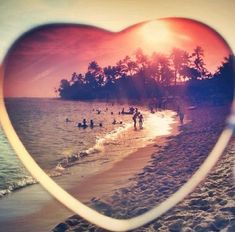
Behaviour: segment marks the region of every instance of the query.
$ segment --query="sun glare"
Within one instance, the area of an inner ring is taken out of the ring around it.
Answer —
[[[155,46],[159,44],[169,43],[171,38],[171,33],[166,23],[162,21],[152,21],[145,24],[141,27],[140,32],[143,38],[148,45],[149,43],[149,46]]]

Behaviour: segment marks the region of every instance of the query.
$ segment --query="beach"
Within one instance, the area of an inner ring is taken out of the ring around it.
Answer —
[[[43,173],[36,175],[33,171],[33,166],[25,158],[34,162],[50,178],[75,199],[103,214],[118,219],[127,219],[142,215],[168,199],[190,180],[207,158],[225,127],[231,103],[234,99],[234,56],[229,45],[220,34],[203,24],[194,20],[174,17],[158,20],[152,20],[138,23],[116,32],[92,26],[80,24],[47,24],[30,30],[19,37],[6,53],[4,60],[4,72],[1,76],[4,81],[2,95],[7,117],[3,115],[3,129],[8,132],[9,143],[0,127],[0,219],[1,231],[12,232],[39,232],[106,231],[87,221],[67,208],[55,199],[61,199],[59,189],[53,197],[42,187]],[[155,231],[172,232],[235,231],[235,189],[233,177],[233,155],[235,151],[235,140],[232,140],[209,176],[189,195],[179,204],[159,218],[133,231]],[[23,166],[15,153],[25,161]],[[25,149],[20,150],[19,141]],[[9,121],[13,125],[7,129]]]
[[[181,126],[178,122],[172,124],[171,133],[164,136],[159,136],[150,141],[148,145],[140,147],[133,152],[90,176],[82,177],[77,168],[82,164],[78,164],[68,169],[68,174],[56,177],[54,180],[79,200],[105,214],[117,218],[129,218],[145,212],[164,200],[182,186],[197,169],[204,160],[215,143],[224,126],[229,110],[229,106],[210,106],[206,105],[186,110],[185,115],[185,124]],[[232,169],[233,153],[235,153],[235,144],[233,140],[217,165],[207,179],[189,196],[181,203],[172,210],[153,222],[134,231],[219,231],[223,229],[230,231],[234,231],[234,197],[235,191],[232,176]],[[0,210],[0,221],[1,227],[4,231],[19,232],[33,231],[37,232],[46,231],[105,231],[87,222],[64,207],[50,196],[50,195],[37,184],[16,191],[1,199]],[[164,111],[157,113],[161,115]],[[94,155],[98,157],[100,153]]]
[[[35,185],[19,190],[18,192],[14,192],[3,199],[1,199],[4,204],[0,205],[0,209],[9,208],[13,211],[17,212],[5,214],[4,212],[0,211],[0,223],[2,228],[6,231],[16,231],[18,232],[33,231],[39,232],[44,231],[50,231],[57,222],[72,215],[72,212],[64,207],[54,199],[39,185]],[[95,201],[101,197],[109,198],[114,193],[116,189],[126,188],[130,183],[134,183],[135,181],[130,179],[134,176],[147,165],[156,147],[153,145],[148,145],[148,146],[138,150],[119,162],[115,163],[111,168],[96,175],[88,178],[71,188],[67,189],[70,193],[78,199],[87,204],[90,204],[90,200]],[[162,138],[158,143],[163,145],[166,138]],[[62,187],[66,188],[65,184],[61,183]],[[21,203],[16,204],[19,200]],[[23,206],[27,203],[27,207]],[[17,207],[15,210],[15,204]]]
[[[143,109],[145,119],[143,130],[138,129],[134,131],[131,115],[119,115],[118,110],[124,106],[101,103],[94,103],[93,106],[99,107],[104,110],[98,115],[89,102],[84,103],[46,99],[11,99],[8,106],[10,114],[19,136],[40,166],[46,171],[50,173],[55,171],[56,164],[73,154],[80,151],[85,150],[86,155],[74,162],[70,161],[61,174],[53,175],[54,180],[62,187],[84,203],[89,204],[90,199],[98,198],[103,196],[108,197],[112,195],[116,189],[127,187],[132,182],[130,179],[146,166],[152,155],[156,149],[155,140],[159,145],[164,145],[168,136],[178,133],[177,125],[174,111],[163,111],[153,114]],[[38,232],[51,230],[57,223],[72,215],[72,212],[66,209],[49,195],[40,185],[36,184],[29,186],[26,184],[20,188],[14,189],[0,199],[0,220],[1,228],[5,231],[18,232],[33,231]],[[81,129],[76,126],[75,122],[82,119],[83,115],[96,117],[95,124],[99,119],[104,121],[102,129],[97,127],[93,128]],[[123,124],[112,125],[113,116],[118,120],[123,120]],[[74,121],[68,123],[64,121],[67,116]],[[82,103],[85,108],[80,109]],[[11,109],[15,113],[11,114]],[[38,120],[34,120],[36,116]],[[111,108],[114,113],[111,113]],[[108,111],[105,110],[109,107]]]
[[[216,142],[225,124],[225,120],[229,111],[229,106],[217,106],[205,105],[186,111],[186,124],[179,127],[179,135],[168,136],[164,144],[154,143],[155,149],[145,167],[139,170],[138,173],[129,178],[128,182],[125,187],[118,188],[112,193],[99,196],[94,194],[88,203],[92,207],[105,214],[117,218],[128,218],[139,215],[145,212],[164,200],[182,186],[203,162]],[[164,215],[147,225],[135,230],[136,231],[234,231],[235,227],[235,213],[234,202],[235,190],[232,171],[233,161],[233,155],[235,152],[235,142],[233,139],[219,161],[205,181],[198,186],[186,199]],[[104,231],[104,230],[86,222],[78,216],[75,215],[60,223],[51,231]]]

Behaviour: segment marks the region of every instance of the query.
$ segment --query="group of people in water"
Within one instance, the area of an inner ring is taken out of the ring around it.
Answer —
[[[137,130],[137,126],[139,129],[143,129],[143,125],[144,119],[143,114],[140,112],[139,112],[138,108],[131,107],[130,106],[128,111],[125,111],[124,107],[122,110],[117,113],[120,115],[132,115],[134,130]],[[87,127],[94,128],[95,126],[102,127],[104,127],[103,126],[102,122],[99,123],[95,125],[94,121],[91,119],[89,123],[88,123],[86,119],[84,117],[83,121],[78,123],[76,127],[86,129]],[[179,118],[181,125],[184,123],[184,112],[182,108],[179,104],[177,107],[177,115]],[[113,125],[119,124],[123,124],[123,122],[122,121],[118,121],[114,118],[112,122]],[[151,106],[150,109],[151,113],[155,113],[155,112]],[[101,110],[97,109],[99,110],[96,110],[97,114],[101,114]],[[73,122],[67,118],[66,118],[65,122]],[[106,108],[104,112],[108,112],[108,108]],[[115,113],[111,112],[111,116],[112,115]],[[92,110],[95,111],[95,109]],[[138,122],[138,127],[137,125]]]
[[[89,126],[87,123],[86,119],[83,119],[82,123],[78,123],[77,126],[77,127],[81,128],[85,128],[84,129],[88,127],[93,128],[94,128],[95,125],[93,120],[90,120]],[[101,123],[99,123],[98,126],[101,127],[104,125]]]
[[[121,115],[119,114],[125,115],[123,114],[132,115],[133,125],[134,123],[134,129],[137,130],[137,121],[139,125],[139,129],[143,129],[143,116],[138,110],[138,108],[131,107],[130,106],[129,111],[125,111],[124,107],[118,114]],[[103,125],[101,121],[100,123],[95,125],[94,120],[91,119],[89,124],[85,118],[81,121],[83,122],[78,122],[77,127],[80,128],[86,129],[86,128],[90,127],[91,129],[95,127],[95,126],[102,127],[103,127]],[[113,125],[120,124],[120,125],[124,123],[122,121],[118,121],[114,118],[112,122]],[[73,122],[68,118],[67,119],[66,117],[65,122]],[[101,110],[96,110],[97,114],[100,114],[101,112]],[[107,107],[105,111],[106,113],[107,111]],[[113,112],[111,112],[111,115],[113,115]],[[93,111],[95,111],[94,108]]]
[[[137,130],[137,120],[139,124],[139,129],[143,129],[143,120],[144,120],[143,116],[138,110],[138,108],[130,107],[129,106],[129,111],[125,111],[125,110],[123,107],[121,112],[118,113],[121,114],[125,115],[126,114],[133,115],[132,118],[134,126],[134,129]]]

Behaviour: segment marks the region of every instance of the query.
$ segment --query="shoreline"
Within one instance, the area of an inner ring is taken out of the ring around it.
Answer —
[[[151,159],[153,154],[159,150],[162,147],[166,145],[168,136],[176,136],[178,133],[178,123],[172,123],[172,131],[170,135],[158,137],[150,144],[144,147],[140,148],[136,151],[125,157],[120,161],[113,164],[112,167],[86,179],[85,181],[79,184],[72,189],[70,191],[75,195],[82,201],[86,201],[94,197],[93,195],[95,191],[97,194],[97,185],[98,187],[98,192],[100,196],[99,198],[105,198],[105,195],[110,195],[110,188],[112,193],[112,191],[118,189],[122,186],[123,187],[129,185],[128,181],[132,179],[140,171],[148,164]]]
[[[155,205],[163,201],[184,184],[187,180],[198,168],[214,145],[225,124],[225,120],[229,110],[229,106],[210,106],[202,107],[187,112],[189,123],[180,127],[181,133],[176,136],[168,137],[169,143],[152,156],[151,160],[143,169],[143,170],[132,178],[133,184],[123,188],[117,189],[111,197],[107,197],[103,199],[91,199],[90,206],[107,215],[117,218],[127,218],[139,215],[144,212],[150,209]],[[156,220],[133,231],[219,231],[226,228],[229,231],[233,231],[235,224],[235,209],[234,205],[235,187],[232,181],[232,157],[230,153],[235,154],[235,146],[233,141],[225,153],[209,175],[186,199],[171,210]],[[106,231],[81,219],[78,215],[74,215],[58,225],[51,231],[56,232],[63,228],[63,231]],[[223,189],[221,192],[221,184],[223,184]]]
[[[118,189],[127,187],[132,181],[134,176],[146,166],[151,159],[153,154],[163,146],[166,144],[169,136],[175,136],[178,132],[178,123],[174,122],[171,126],[172,130],[169,135],[158,137],[152,141],[152,143],[132,153],[120,161],[114,163],[112,167],[86,179],[68,190],[73,196],[77,197],[80,201],[89,203],[91,200],[104,199],[110,196]],[[47,231],[53,228],[56,223],[61,220],[74,214],[71,212],[51,197],[50,195],[49,197],[45,197],[46,201],[41,202],[44,206],[40,206],[34,212],[18,217],[14,217],[9,220],[1,221],[1,226],[5,231],[18,232],[22,231],[23,232],[32,230],[36,232]],[[14,192],[7,197],[7,202],[10,202],[12,198],[17,201],[19,195],[23,196],[24,192],[28,192],[28,196],[30,195],[30,191],[36,189],[41,195],[48,194],[36,184],[37,185],[31,187]],[[40,204],[40,199],[36,197],[39,206]],[[33,196],[29,201],[33,202]],[[28,225],[27,225],[28,221],[32,222]]]

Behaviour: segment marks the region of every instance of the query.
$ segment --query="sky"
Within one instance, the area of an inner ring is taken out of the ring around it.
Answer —
[[[122,0],[118,1],[112,0],[89,0],[85,1],[79,0],[70,0],[66,1],[58,0],[23,0],[19,1],[15,0],[2,0],[0,6],[0,59],[2,62],[8,50],[16,39],[25,32],[37,26],[49,23],[56,23],[60,22],[67,23],[74,23],[92,25],[114,32],[118,32],[130,26],[143,21],[166,17],[183,17],[192,18],[203,22],[211,26],[226,38],[233,50],[235,50],[235,32],[233,25],[235,18],[233,10],[235,7],[235,1],[231,0],[219,1],[209,0],[205,1],[201,0],[196,1],[182,0],[173,1],[169,0],[148,0],[144,1],[140,0]],[[82,71],[87,63],[89,56],[84,60],[76,64],[76,69],[72,67],[72,63],[68,58],[64,59],[63,64],[67,63],[68,70],[65,69],[63,65],[57,64],[63,71],[58,72],[58,76],[55,71],[55,67],[50,66],[51,62],[59,58],[54,54],[50,59],[45,56],[39,60],[35,58],[31,64],[27,68],[23,66],[17,71],[23,75],[24,73],[26,80],[30,74],[32,80],[29,82],[32,89],[32,82],[40,87],[41,93],[33,91],[35,96],[51,96],[49,92],[53,93],[52,89],[57,86],[57,80],[47,82],[47,89],[43,88],[42,82],[40,85],[39,80],[46,80],[46,76],[52,75],[54,72],[56,77],[68,77],[70,71],[69,67],[75,71]],[[12,96],[22,96],[22,85],[19,85],[19,93],[13,91]],[[121,56],[121,51],[127,47],[122,45],[120,41],[119,54]],[[109,55],[110,62],[119,55],[115,52],[115,56]],[[33,70],[38,73],[35,76],[30,69],[37,66],[38,70]],[[31,96],[30,88],[26,89],[25,96]],[[212,52],[208,52],[208,56],[213,56],[217,49]],[[151,50],[151,46],[145,45],[145,50]],[[135,36],[135,42],[129,43],[134,45],[138,42]],[[204,34],[198,34],[198,37],[205,37]],[[100,63],[105,62],[106,59],[100,59]],[[30,49],[28,49],[28,58],[30,55]],[[151,45],[151,39],[144,38],[149,41]],[[30,61],[24,57],[23,61]],[[137,37],[141,40],[141,36]],[[209,45],[211,41],[207,41]],[[97,48],[103,46],[99,45]]]
[[[150,55],[154,52],[169,54],[173,48],[179,48],[191,53],[196,46],[201,46],[204,50],[206,64],[210,72],[215,72],[225,57],[229,55],[230,51],[228,46],[219,35],[209,28],[204,25],[191,20],[172,18],[173,19],[155,20],[133,26],[116,33],[90,26],[76,25],[53,25],[36,29],[27,33],[16,42],[10,51],[5,62],[5,69],[4,86],[5,96],[12,97],[56,97],[54,89],[59,87],[60,79],[70,79],[73,72],[82,73],[86,73],[88,64],[95,59],[101,67],[115,64],[127,55],[134,56],[135,51],[140,47],[146,54]]]
[[[206,1],[202,0],[193,1],[189,0],[178,0],[174,1],[170,0],[122,0],[118,1],[114,0],[69,0],[65,1],[61,0],[1,0],[0,9],[0,61],[2,59],[13,42],[18,36],[32,28],[47,23],[63,22],[82,23],[92,25],[107,29],[113,31],[119,31],[129,26],[142,21],[150,20],[165,17],[183,17],[192,18],[206,23],[225,36],[227,40],[231,45],[234,41],[235,30],[231,27],[235,18],[234,14],[235,4],[234,0],[215,1],[211,0]]]

